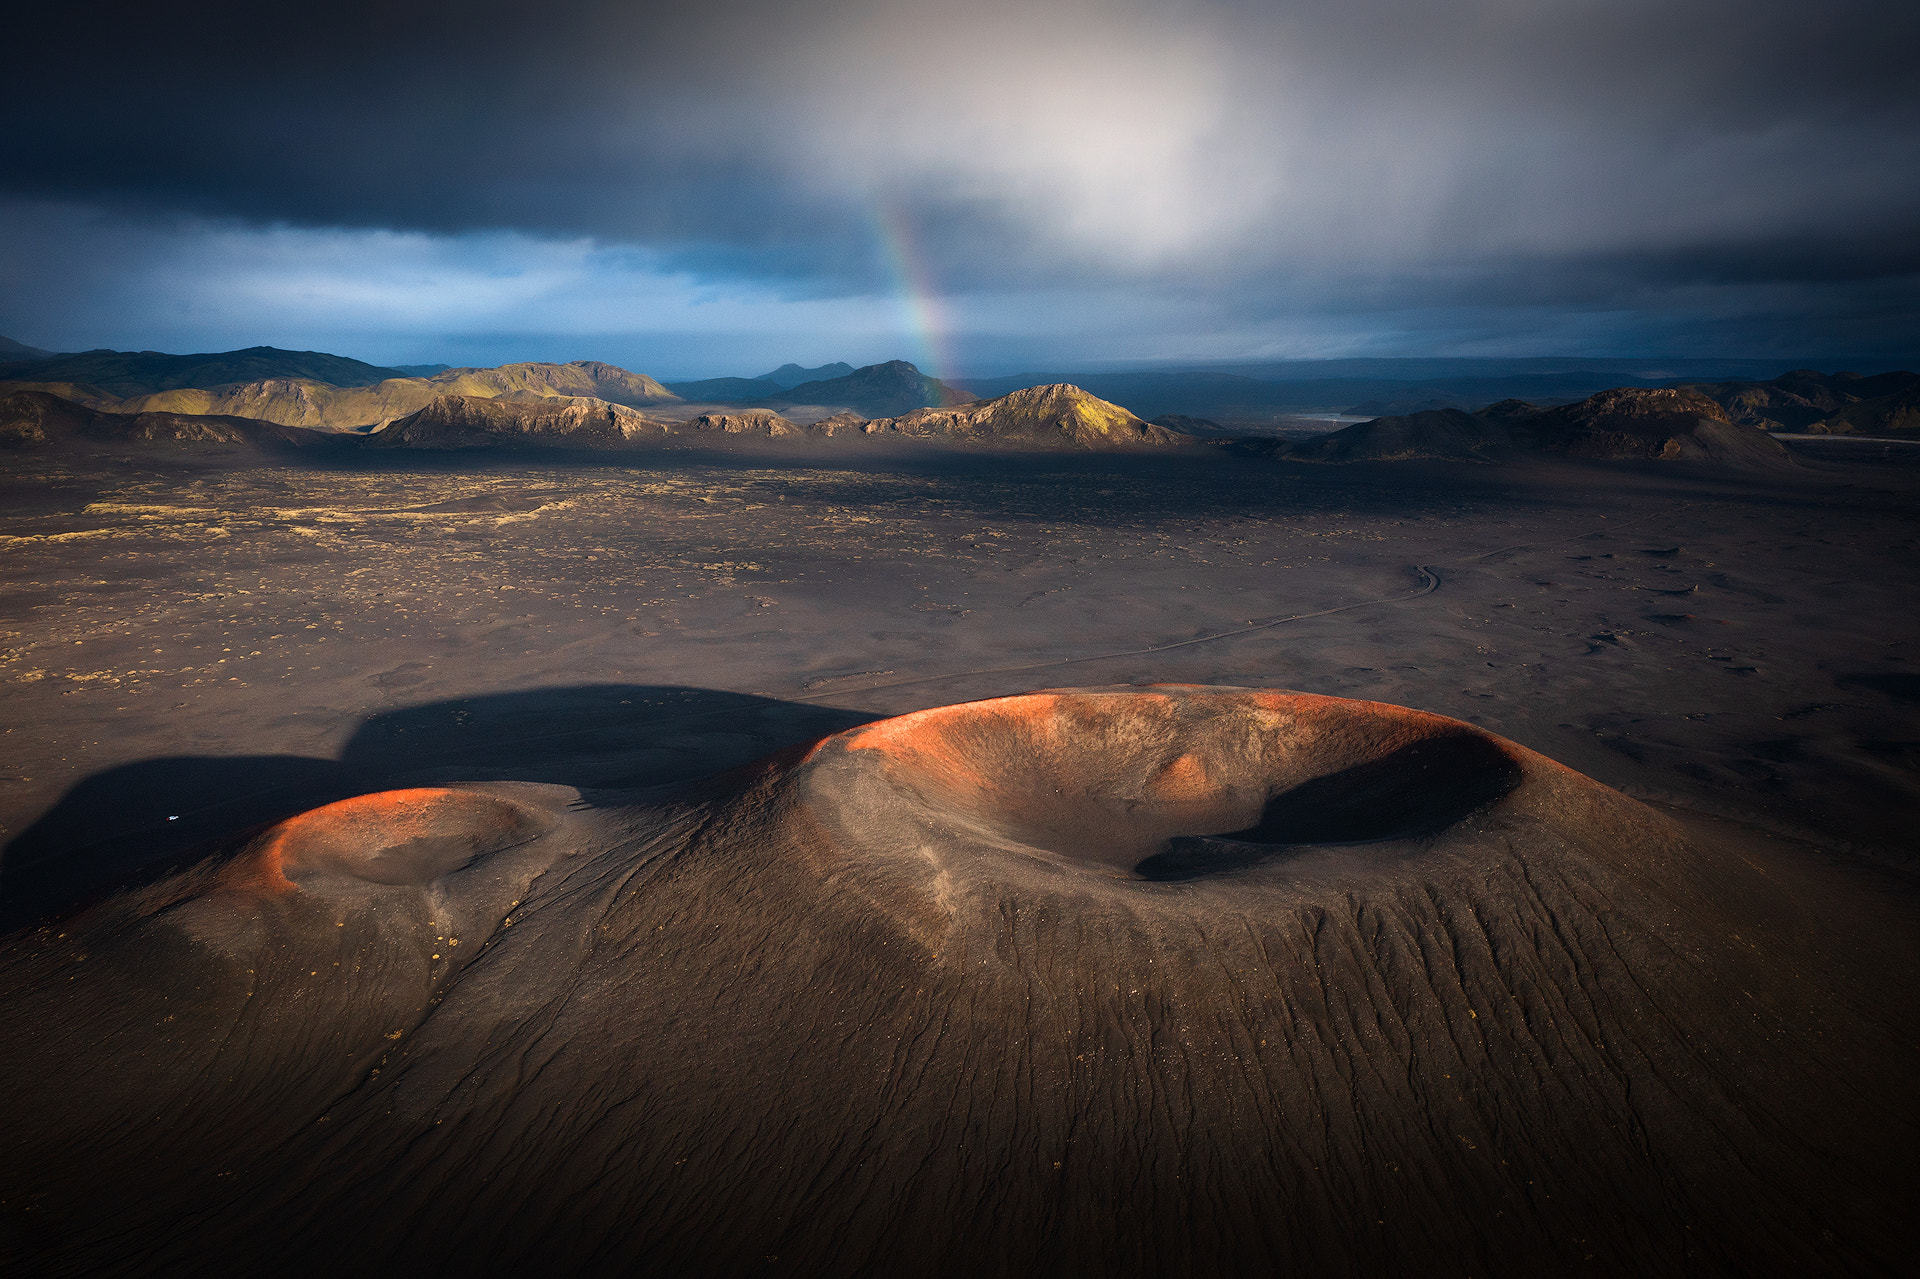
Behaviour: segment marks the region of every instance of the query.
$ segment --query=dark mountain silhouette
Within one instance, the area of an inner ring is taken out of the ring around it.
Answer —
[[[17,362],[52,358],[56,353],[23,344],[12,339],[0,336],[0,363]]]
[[[229,352],[181,355],[152,352],[122,352],[103,349],[0,364],[0,380],[21,382],[75,383],[122,398],[184,388],[205,388],[270,379],[306,379],[341,387],[368,386],[403,374],[397,370],[320,352],[294,352],[264,346]]]
[[[852,375],[856,371],[854,367],[843,362],[834,362],[809,369],[790,362],[756,380],[771,381],[784,391],[811,381],[824,381]]]
[[[665,383],[666,387],[683,400],[699,403],[754,403],[780,394],[786,389],[784,385],[765,378],[723,377],[690,381]]]
[[[791,389],[806,383],[831,380],[853,375],[857,371],[847,363],[836,362],[808,370],[790,362],[770,373],[751,378],[726,377],[667,383],[668,388],[685,400],[696,402],[738,403],[754,403],[779,397]]]
[[[776,396],[766,397],[773,407],[788,404],[822,405],[849,408],[871,418],[896,416],[921,407],[950,407],[974,402],[977,397],[922,373],[910,362],[897,360],[862,368],[842,377],[801,383]]]
[[[1513,435],[1501,424],[1450,407],[1405,415],[1384,417],[1353,425],[1312,440],[1263,442],[1258,448],[1273,455],[1301,461],[1346,462],[1424,459],[1490,462],[1515,449]]]

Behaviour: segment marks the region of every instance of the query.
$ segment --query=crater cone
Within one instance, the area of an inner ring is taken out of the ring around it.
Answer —
[[[1243,867],[1308,846],[1432,838],[1499,804],[1525,782],[1524,750],[1470,725],[1398,706],[1262,690],[1163,686],[1145,689],[1046,692],[927,710],[865,726],[822,743],[814,758],[839,759],[850,777],[836,777],[830,789],[859,795],[857,810],[841,819],[850,832],[862,820],[891,825],[907,815],[937,839],[982,844],[1146,879],[1177,879]]]

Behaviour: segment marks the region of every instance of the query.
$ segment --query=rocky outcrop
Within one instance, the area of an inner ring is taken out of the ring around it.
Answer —
[[[1573,456],[1613,460],[1688,460],[1747,465],[1792,464],[1785,448],[1762,431],[1735,424],[1714,400],[1689,388],[1615,388],[1574,404],[1510,420],[1532,447]]]
[[[736,413],[701,415],[692,419],[679,429],[684,431],[715,432],[731,435],[746,435],[773,438],[799,437],[804,433],[802,428],[769,409],[747,409]]]
[[[585,448],[594,449],[621,447],[639,440],[664,437],[671,428],[628,407],[583,397],[511,400],[494,397],[450,395],[439,397],[423,408],[380,429],[365,439],[369,448],[452,449],[507,447]]]

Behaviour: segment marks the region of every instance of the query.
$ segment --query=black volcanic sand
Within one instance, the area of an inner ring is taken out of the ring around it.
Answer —
[[[1917,772],[1913,470],[1822,462],[1780,478],[1629,464],[1314,467],[1201,457],[835,460],[746,452],[589,462],[461,459],[276,467],[12,459],[0,485],[6,713],[0,903],[15,926],[130,882],[134,893],[16,939],[5,962],[9,1111],[0,1244],[44,1273],[188,1269],[215,1255],[257,1267],[571,1268],[688,1273],[1039,1269],[1152,1273],[1283,1266],[1398,1273],[1897,1271],[1913,1189],[1912,864]],[[1115,682],[1281,687],[1418,707],[1452,721],[1333,704],[1301,745],[1239,703],[1147,690],[1111,714],[926,717],[890,751],[876,717],[1047,686]],[[336,799],[398,787],[418,792],[245,834]],[[1632,804],[1541,755],[1656,805]],[[697,780],[784,749],[760,770]]]
[[[1894,1267],[1906,1253],[1912,1175],[1910,949],[1886,903],[1845,874],[1727,827],[1679,823],[1547,759],[1459,721],[1375,703],[1249,689],[1125,686],[998,699],[882,719],[668,795],[518,784],[410,788],[341,801],[276,825],[209,863],[17,939],[0,970],[11,1035],[4,1185],[18,1260],[42,1274],[331,1272],[736,1274],[1261,1273],[1779,1273]]]

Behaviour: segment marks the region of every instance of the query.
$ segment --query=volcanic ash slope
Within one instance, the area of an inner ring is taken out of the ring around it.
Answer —
[[[370,1267],[381,1272],[900,1275],[1890,1273],[1909,1255],[1914,1140],[1910,945],[1881,939],[1888,911],[1837,869],[1729,832],[1685,826],[1473,725],[1392,706],[1281,692],[1176,686],[1061,691],[931,710],[861,726],[669,797],[502,785],[413,789],[343,801],[266,830],[236,854],[14,941],[0,959],[8,1009],[0,1200],[22,1223],[16,1255],[40,1274]]]

